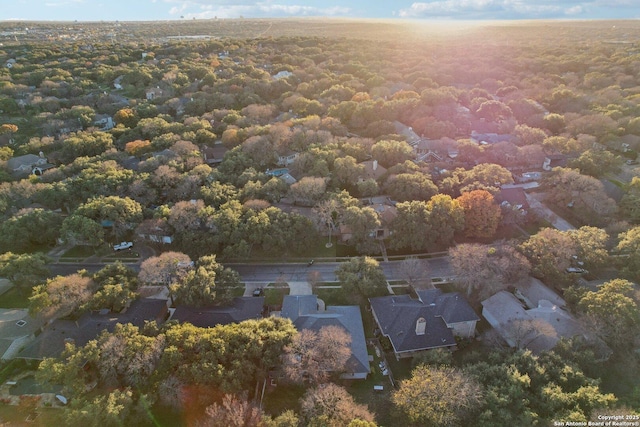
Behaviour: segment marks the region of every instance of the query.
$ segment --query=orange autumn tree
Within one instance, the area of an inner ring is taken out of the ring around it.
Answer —
[[[500,208],[496,203],[492,194],[485,190],[472,190],[474,191],[466,192],[456,199],[463,208],[465,220],[465,227],[464,232],[467,237],[477,237],[481,238],[488,237],[492,237],[495,233],[501,218],[501,212]]]
[[[125,147],[125,151],[129,154],[138,157],[146,153],[151,151],[152,147],[151,146],[151,142],[148,140],[134,140],[126,143]]]

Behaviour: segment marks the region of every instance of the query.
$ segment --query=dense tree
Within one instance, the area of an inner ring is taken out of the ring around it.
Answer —
[[[26,252],[35,246],[48,245],[54,245],[59,234],[61,225],[63,220],[61,215],[52,211],[39,208],[33,209],[23,209],[19,211],[14,215],[0,224],[0,233],[3,237],[0,241],[0,250],[18,252]]]
[[[371,207],[348,206],[344,211],[341,220],[342,224],[346,227],[348,234],[350,234],[349,243],[353,244],[360,253],[374,253],[379,252],[379,244],[376,238],[376,232],[381,226],[381,222],[378,213]]]
[[[384,191],[393,199],[399,201],[404,201],[419,200],[426,201],[438,193],[438,189],[429,177],[429,176],[419,172],[417,173],[403,173],[396,175],[390,176],[384,185]]]
[[[520,425],[533,425],[559,419],[586,422],[596,408],[609,408],[616,403],[616,398],[611,394],[602,393],[596,380],[586,377],[582,371],[553,352],[547,352],[535,357],[530,351],[520,351],[515,353],[493,354],[489,359],[474,363],[466,367],[465,372],[482,384],[484,400],[478,415],[473,419],[476,423],[489,426]]]
[[[623,349],[628,349],[628,343],[633,342],[638,335],[638,326],[640,326],[640,310],[634,296],[634,284],[623,279],[615,279],[604,284],[596,291],[589,291],[579,301],[578,308],[591,319],[590,325],[613,347]]]
[[[386,279],[382,270],[378,263],[374,258],[366,257],[352,258],[347,262],[341,264],[336,271],[336,276],[345,290],[365,296],[373,296],[385,292],[386,288]]]
[[[373,145],[371,149],[371,153],[374,159],[378,161],[383,166],[387,168],[413,158],[413,150],[411,146],[404,141],[386,140],[382,140]]]
[[[120,238],[127,229],[133,229],[136,225],[142,221],[142,208],[140,204],[134,200],[128,197],[107,196],[105,197],[97,197],[90,200],[80,206],[76,209],[75,214],[112,225],[116,238]]]
[[[464,233],[469,237],[482,237],[480,238],[492,237],[495,233],[500,221],[501,215],[500,207],[496,204],[493,196],[487,190],[474,190],[463,194],[457,199],[464,212]]]
[[[320,201],[326,190],[326,181],[324,178],[316,177],[303,177],[302,179],[294,184],[290,187],[289,196],[293,199],[294,203],[300,203],[298,204],[313,206],[319,201]]]
[[[90,427],[118,427],[124,425],[152,425],[152,421],[149,416],[148,409],[150,403],[145,396],[135,396],[131,389],[127,388],[122,390],[117,390],[93,397],[84,397],[72,400],[68,409],[65,415],[65,422],[69,425],[80,425]]]
[[[616,248],[619,252],[621,252],[626,259],[623,270],[627,276],[634,280],[640,279],[640,226],[636,226],[622,233],[618,236],[619,242]]]
[[[567,282],[565,270],[570,267],[576,253],[575,241],[568,234],[558,230],[550,228],[544,228],[536,234],[532,236],[520,245],[520,249],[530,262],[533,275],[540,278],[547,283],[553,283],[561,286]]]
[[[392,221],[393,238],[391,242],[392,247],[397,248],[408,248],[414,251],[425,251],[429,249],[433,242],[432,236],[438,232],[431,228],[430,213],[426,202],[416,201],[399,203],[396,205],[397,211],[397,215]]]
[[[392,399],[395,406],[410,425],[433,425],[452,426],[463,425],[479,409],[482,397],[482,391],[480,385],[473,379],[468,377],[462,372],[452,367],[439,367],[424,365],[420,365],[412,371],[411,378],[401,382],[400,387],[393,394]]]
[[[100,309],[107,308],[114,312],[118,312],[125,308],[129,302],[135,298],[138,285],[138,281],[136,272],[130,268],[119,262],[107,265],[93,275],[92,278],[97,289],[88,304],[90,309]]]
[[[50,259],[41,253],[27,254],[17,254],[10,252],[6,252],[0,255],[0,276],[9,279],[19,290],[22,294],[28,294],[31,288],[35,285],[43,281],[50,273],[46,266]]]
[[[231,299],[233,288],[237,288],[240,284],[237,272],[224,267],[216,262],[215,255],[200,258],[195,264],[194,268],[187,268],[187,271],[178,275],[176,283],[171,285],[171,290],[177,304],[198,307],[224,303]]]
[[[580,156],[571,162],[571,167],[578,169],[581,174],[588,175],[594,177],[602,177],[609,173],[618,170],[622,163],[621,158],[606,150],[600,150],[590,149],[581,153]]]
[[[91,219],[81,215],[71,215],[64,219],[60,232],[61,237],[64,241],[73,245],[84,245],[97,246],[104,242],[104,228],[97,222]]]

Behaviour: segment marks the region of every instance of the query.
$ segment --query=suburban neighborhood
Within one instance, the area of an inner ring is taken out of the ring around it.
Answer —
[[[452,34],[402,24],[331,20],[210,19],[189,21],[64,23],[0,21],[0,425],[321,426],[453,426],[586,425],[616,413],[635,423],[640,413],[640,225],[640,135],[638,22],[540,22],[515,27],[486,25]]]

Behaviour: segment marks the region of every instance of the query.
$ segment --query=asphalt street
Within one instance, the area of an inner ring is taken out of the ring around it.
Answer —
[[[291,281],[300,282],[307,281],[310,272],[319,272],[319,281],[326,282],[337,282],[335,271],[341,263],[331,262],[327,263],[317,262],[310,266],[306,263],[254,264],[223,264],[239,272],[242,282],[258,282],[267,283],[280,281],[287,282]],[[95,272],[103,267],[105,263],[50,263],[49,268],[53,275],[65,275],[72,274],[79,270],[84,269],[90,272]],[[448,257],[439,257],[426,260],[429,264],[429,272],[432,278],[447,278],[453,276]],[[401,280],[400,265],[401,261],[391,261],[389,262],[381,262],[380,264],[388,280]],[[139,264],[127,264],[135,270],[139,270]]]

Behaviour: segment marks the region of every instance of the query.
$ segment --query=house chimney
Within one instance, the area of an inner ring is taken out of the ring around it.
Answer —
[[[426,320],[422,317],[421,317],[417,320],[416,325],[416,330],[415,328],[416,335],[424,335],[426,330]]]
[[[372,166],[374,171],[377,170],[378,165],[378,161],[377,160],[373,160],[373,166]]]

